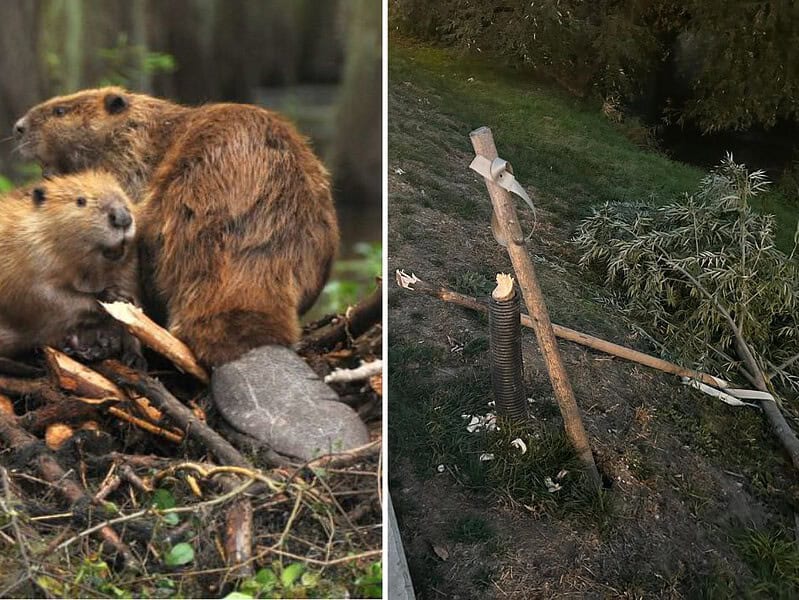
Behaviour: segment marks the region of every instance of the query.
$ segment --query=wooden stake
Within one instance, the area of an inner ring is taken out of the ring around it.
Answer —
[[[534,266],[524,246],[524,241],[511,193],[485,177],[485,182],[492,202],[498,226],[507,245],[507,249],[526,305],[533,322],[535,333],[564,422],[565,431],[579,458],[595,484],[599,486],[601,482],[577,403],[558,349],[556,340],[543,295],[536,277]],[[491,129],[482,127],[469,134],[476,154],[492,161],[498,157]]]

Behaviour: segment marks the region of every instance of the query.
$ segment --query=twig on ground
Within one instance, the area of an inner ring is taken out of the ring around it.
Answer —
[[[26,396],[34,396],[38,394],[42,388],[48,386],[48,382],[47,378],[25,379],[5,376],[0,378],[0,392],[13,397]]]
[[[51,452],[37,439],[19,427],[12,418],[0,412],[0,438],[7,446],[22,452],[30,451],[32,455],[30,463],[35,465],[45,480],[51,483],[71,505],[82,504],[87,505],[91,503],[91,499],[78,482],[73,479],[61,466]],[[110,544],[122,558],[127,565],[134,567],[137,562],[127,546],[110,526],[99,526],[92,531],[98,533],[102,540]]]
[[[313,352],[318,352],[331,349],[339,342],[359,337],[373,326],[381,321],[382,315],[382,282],[371,295],[354,306],[348,308],[345,314],[336,318],[326,325],[307,334],[296,346],[297,352],[301,354]]]
[[[107,360],[103,362],[99,370],[124,388],[132,389],[148,398],[155,406],[166,414],[173,422],[190,436],[200,441],[224,464],[252,468],[250,462],[226,440],[196,416],[193,412],[170,393],[161,382],[150,377],[137,372],[116,361]]]
[[[379,453],[381,448],[382,440],[379,439],[358,447],[344,452],[332,453],[321,456],[307,463],[306,466],[312,469],[319,468],[338,467],[356,462],[362,459]]]

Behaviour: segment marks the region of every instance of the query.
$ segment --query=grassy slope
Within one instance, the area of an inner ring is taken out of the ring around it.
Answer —
[[[633,597],[679,589],[682,594],[727,597],[744,562],[754,571],[775,566],[771,552],[785,536],[764,550],[761,562],[750,562],[736,549],[736,528],[758,519],[758,526],[790,523],[784,508],[792,491],[785,482],[790,470],[757,413],[731,410],[693,394],[664,377],[566,345],[562,349],[596,449],[602,454],[606,474],[625,478],[629,487],[615,490],[621,515],[618,528],[596,542],[597,530],[583,531],[592,509],[577,506],[579,513],[532,521],[496,507],[484,497],[462,496],[462,488],[485,493],[487,472],[475,458],[488,440],[465,440],[460,413],[484,410],[489,393],[484,320],[393,289],[390,293],[390,469],[393,493],[406,541],[413,573],[424,597],[443,591],[469,597],[512,572],[517,585],[545,585],[560,576],[562,592],[595,592],[610,584]],[[592,300],[601,293],[576,272],[566,240],[578,219],[601,201],[649,199],[662,203],[696,187],[703,172],[639,149],[593,108],[516,74],[490,71],[486,63],[447,52],[394,41],[390,49],[389,165],[390,171],[389,268],[411,268],[432,281],[446,281],[462,291],[479,295],[490,289],[491,274],[510,265],[485,231],[490,211],[483,184],[465,168],[472,154],[466,133],[479,125],[492,126],[500,155],[510,160],[523,185],[533,184],[540,212],[535,247],[539,275],[554,321],[629,344],[635,344],[622,320]],[[536,422],[559,428],[544,371],[528,336],[525,359]],[[576,548],[589,549],[601,574],[594,582],[544,543],[520,549],[513,540],[520,530],[527,540],[541,535],[566,537]],[[430,554],[430,545],[443,544],[452,555],[447,564]],[[462,354],[451,353],[448,336],[466,344]],[[520,210],[524,231],[529,231],[532,219]],[[557,473],[554,463],[532,477]],[[489,561],[490,571],[467,566]],[[438,464],[446,464],[447,474],[436,475]],[[724,471],[737,472],[741,482]],[[789,585],[777,575],[777,585]],[[659,510],[661,522],[651,521]]]
[[[661,154],[643,151],[624,135],[623,128],[608,121],[593,104],[577,99],[533,79],[530,75],[491,66],[487,61],[436,48],[423,47],[400,41],[392,44],[390,51],[390,71],[392,80],[401,80],[412,75],[418,85],[435,89],[444,112],[453,115],[471,128],[488,125],[492,128],[501,156],[513,157],[514,168],[524,182],[533,182],[540,193],[539,200],[561,217],[572,220],[585,216],[591,207],[607,201],[651,201],[659,204],[677,199],[683,194],[693,192],[704,174],[700,169],[672,160]],[[774,190],[758,202],[759,208],[776,215],[778,226],[778,245],[784,249],[791,247],[797,219],[797,206]],[[414,150],[393,147],[394,152],[412,155]]]

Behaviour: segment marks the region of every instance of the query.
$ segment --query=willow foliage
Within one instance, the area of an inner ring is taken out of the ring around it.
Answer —
[[[715,371],[732,372],[738,366],[731,329],[719,306],[730,313],[767,373],[799,352],[799,266],[795,257],[796,248],[788,255],[776,248],[774,216],[755,213],[750,201],[766,189],[768,183],[762,171],[749,172],[729,156],[700,183],[699,191],[680,202],[656,208],[626,204],[606,204],[582,222],[575,242],[581,251],[580,265],[604,277],[630,312],[657,333],[669,350],[683,360]],[[796,388],[799,367],[794,363],[782,371],[782,381]]]

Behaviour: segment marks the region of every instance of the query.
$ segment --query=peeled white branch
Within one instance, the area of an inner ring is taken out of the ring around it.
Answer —
[[[362,363],[359,367],[352,369],[337,369],[325,377],[324,381],[327,383],[335,382],[336,383],[342,383],[365,380],[375,375],[382,373],[383,365],[383,361],[379,359],[374,361],[366,363]]]

